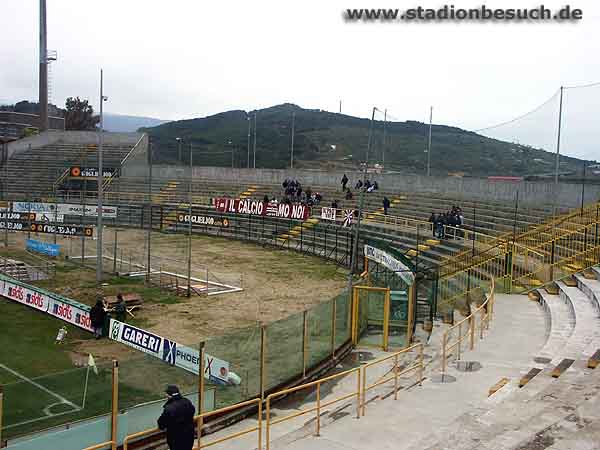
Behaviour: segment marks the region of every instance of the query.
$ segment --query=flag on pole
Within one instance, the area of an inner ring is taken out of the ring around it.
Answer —
[[[91,353],[89,354],[88,363],[88,367],[91,367],[95,374],[98,375],[98,369],[96,365],[95,361]]]

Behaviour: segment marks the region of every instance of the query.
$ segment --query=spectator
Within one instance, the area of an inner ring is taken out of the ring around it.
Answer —
[[[105,312],[103,301],[101,297],[98,297],[95,305],[91,308],[90,313],[90,318],[92,327],[94,330],[94,334],[96,339],[100,339],[102,337],[106,316],[106,310]]]
[[[332,205],[331,203],[331,208],[338,209],[339,209],[339,206],[337,200],[333,200]]]
[[[351,190],[349,188],[346,192],[345,197],[346,200],[351,200],[353,199],[353,195]]]
[[[194,420],[195,408],[191,401],[181,395],[177,386],[173,385],[168,385],[165,391],[168,397],[167,401],[163,406],[163,411],[157,422],[159,429],[166,430],[167,442],[170,450],[192,450],[195,438],[194,433]]]
[[[315,203],[318,204],[320,203],[322,199],[322,195],[318,192],[316,192],[315,195]]]
[[[344,192],[346,189],[346,187],[349,180],[347,177],[347,176],[344,172],[343,178],[342,176],[341,182],[343,190]]]
[[[115,312],[118,321],[125,322],[126,304],[121,293],[118,294],[117,295],[117,302],[113,309],[114,313]]]
[[[373,184],[373,190],[378,190],[379,187],[377,181],[374,181]]]
[[[436,225],[437,218],[434,212],[432,212],[428,220],[432,225],[432,234],[434,238],[436,235],[436,228],[435,223]]]
[[[362,180],[359,179],[356,184],[355,187],[355,189],[359,189],[362,188],[363,185]]]
[[[384,195],[383,201],[384,215],[387,215],[390,204],[391,204],[389,199],[385,196]]]
[[[310,187],[307,187],[305,191],[307,199],[308,198],[310,198],[312,194],[312,191]]]
[[[263,198],[263,202],[268,204],[269,202],[269,197],[266,193]]]

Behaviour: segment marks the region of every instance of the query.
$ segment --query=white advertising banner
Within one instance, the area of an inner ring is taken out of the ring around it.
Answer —
[[[326,207],[322,207],[321,212],[321,219],[335,221],[336,219],[336,211],[338,211],[334,208]]]
[[[29,212],[39,214],[43,214],[48,217],[54,217],[54,214],[61,216],[67,215],[84,216],[84,205],[76,204],[57,203],[29,202],[12,202],[12,212],[20,212],[24,213]],[[117,218],[117,206],[103,206],[103,216],[109,218]],[[93,205],[85,205],[85,216],[97,216],[97,206]]]
[[[198,375],[200,354],[198,350],[177,343],[147,331],[111,318],[109,337],[111,339],[163,360],[167,364],[178,367]],[[228,382],[229,374],[229,363],[205,353],[204,368],[204,378],[219,384],[224,384]]]
[[[17,302],[33,308],[58,318],[88,331],[93,331],[89,314],[89,309],[85,309],[38,291],[24,287],[4,279],[0,279],[0,295]]]
[[[53,203],[33,202],[20,202],[16,201],[12,203],[12,212],[20,212],[27,213],[25,212],[38,213],[54,213],[57,206]]]
[[[414,283],[415,278],[410,268],[400,261],[396,259],[391,255],[384,251],[366,244],[364,245],[364,255],[370,260],[382,265],[401,277],[403,281],[410,285]]]
[[[68,215],[84,216],[84,205],[76,204],[68,204],[60,203],[57,208],[59,214]],[[117,218],[117,207],[113,206],[105,206],[104,204],[103,208],[103,217],[110,218]],[[98,207],[94,205],[85,205],[85,216],[97,216]]]

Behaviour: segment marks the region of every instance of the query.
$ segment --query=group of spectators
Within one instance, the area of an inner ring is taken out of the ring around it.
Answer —
[[[371,183],[367,178],[363,184],[363,181],[359,179],[355,185],[355,190],[359,190],[361,189],[366,192],[372,192],[379,189],[379,186],[376,180]],[[345,173],[341,180],[342,187],[342,191],[346,193],[345,196],[347,200],[352,200],[353,196],[352,192],[348,186],[349,179]]]
[[[304,190],[300,182],[292,179],[286,179],[282,184],[282,196],[281,201],[274,197],[270,199],[268,195],[265,194],[263,201],[266,203],[279,203],[279,202],[287,204],[299,203],[306,206],[313,206],[321,203],[323,196],[318,192],[312,192],[311,188],[309,187]]]
[[[448,226],[458,229],[462,228],[464,224],[464,217],[461,208],[457,206],[452,206],[452,209],[446,212],[437,214],[437,215],[432,211],[429,221],[432,225],[432,230],[433,236],[442,239],[446,238],[446,234],[445,227]],[[455,238],[461,238],[461,232],[457,230],[454,234]]]

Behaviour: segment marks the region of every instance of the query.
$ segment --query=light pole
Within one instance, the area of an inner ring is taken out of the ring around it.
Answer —
[[[429,178],[430,174],[430,160],[431,150],[432,130],[432,116],[433,106],[431,106],[430,109],[430,115],[429,132],[428,137],[427,158],[427,175]]]
[[[386,131],[387,113],[387,109],[385,109],[384,112],[383,134],[382,156],[382,165],[386,166],[385,165],[385,160],[386,140]]]
[[[234,168],[234,152],[232,142],[233,141],[229,138],[227,142],[231,155],[231,167]]]
[[[251,119],[249,115],[247,114],[248,129],[247,138],[247,168],[250,168],[250,147],[251,127]]]
[[[183,139],[179,137],[177,137],[175,138],[178,143],[178,162],[181,163],[182,163],[182,145]]]
[[[255,110],[254,117],[254,139],[253,158],[253,167],[255,170],[256,166],[256,155],[257,137],[256,133],[257,127],[257,113]]]
[[[359,195],[359,210],[354,232],[354,242],[351,251],[349,276],[348,281],[348,290],[351,296],[352,294],[352,278],[355,262],[357,257],[357,253],[359,242],[360,225],[363,206],[364,206],[364,189],[361,187]],[[366,154],[363,173],[363,187],[367,178],[367,171],[372,138],[372,134],[375,112],[379,109],[373,107],[368,136],[368,140]]]
[[[100,123],[99,136],[98,157],[97,194],[98,192],[97,205],[97,252],[96,275],[96,280],[99,285],[102,281],[103,269],[102,270],[103,260],[103,245],[102,241],[103,233],[103,154],[103,103],[108,100],[108,97],[103,95],[103,71],[101,68],[100,73]]]
[[[188,245],[187,278],[187,297],[189,298],[191,295],[191,269],[192,247],[192,193],[193,171],[193,148],[190,142],[190,156],[189,160],[190,168],[190,173],[188,189],[188,200],[189,204],[188,209]]]
[[[291,163],[290,168],[293,169],[293,161],[294,143],[295,123],[295,112],[292,112],[291,134]]]

